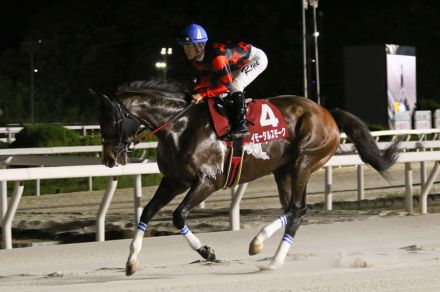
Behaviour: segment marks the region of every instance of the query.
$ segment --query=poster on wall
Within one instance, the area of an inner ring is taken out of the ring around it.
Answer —
[[[387,108],[389,125],[391,129],[411,129],[411,116],[413,111],[414,111],[417,99],[416,88],[416,63],[415,48],[413,47],[387,44],[386,49],[387,79]]]

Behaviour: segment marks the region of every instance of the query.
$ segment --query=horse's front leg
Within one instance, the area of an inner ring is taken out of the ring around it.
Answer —
[[[186,219],[189,213],[194,207],[198,205],[202,202],[211,194],[218,189],[212,181],[205,179],[200,179],[190,190],[182,202],[175,211],[173,217],[173,223],[176,228],[179,229],[191,248],[196,251],[205,259],[209,261],[215,261],[216,257],[214,250],[208,246],[203,246],[201,242],[191,231],[186,224]]]
[[[172,200],[176,196],[184,192],[187,188],[180,182],[167,177],[163,177],[159,186],[154,196],[153,197],[143,210],[137,229],[135,236],[130,245],[130,253],[126,265],[126,275],[129,276],[133,274],[140,269],[140,264],[137,258],[141,250],[144,234],[147,229],[147,224],[158,211]]]

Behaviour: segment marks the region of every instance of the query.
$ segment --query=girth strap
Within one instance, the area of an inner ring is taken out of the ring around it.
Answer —
[[[239,182],[241,175],[243,160],[244,155],[243,144],[241,137],[240,139],[232,140],[230,146],[231,150],[231,154],[230,154],[228,166],[226,174],[226,180],[223,189],[226,189],[230,187],[236,186]]]

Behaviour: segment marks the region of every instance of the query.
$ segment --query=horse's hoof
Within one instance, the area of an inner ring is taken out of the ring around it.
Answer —
[[[262,271],[274,271],[281,267],[283,264],[281,263],[272,261],[269,265],[262,266],[258,266],[259,270]]]
[[[140,265],[139,261],[135,260],[135,261],[130,262],[126,264],[126,276],[130,276],[134,274],[135,273],[140,270]]]
[[[263,250],[264,245],[262,244],[251,243],[249,247],[249,255],[255,255],[259,253]]]
[[[208,246],[204,246],[200,248],[197,251],[202,257],[208,261],[215,261],[216,259],[215,251],[211,248]]]
[[[269,265],[263,268],[264,270],[269,271],[273,271],[278,269],[284,264],[279,262],[273,261],[269,264]]]
[[[275,265],[271,264],[267,266],[260,266],[258,267],[260,272],[267,271],[265,272],[270,271],[274,271],[278,269],[279,267]]]

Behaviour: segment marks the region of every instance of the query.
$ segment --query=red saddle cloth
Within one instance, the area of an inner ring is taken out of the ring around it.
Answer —
[[[260,143],[283,138],[288,136],[288,132],[285,120],[278,108],[267,100],[263,99],[256,99],[247,104],[247,111],[248,129],[251,134],[251,136],[242,139],[244,143]],[[226,136],[229,132],[229,123],[228,119],[219,113],[215,108],[214,99],[208,98],[208,105],[216,133],[218,137]]]

